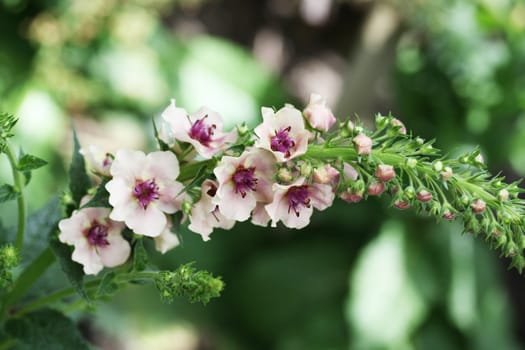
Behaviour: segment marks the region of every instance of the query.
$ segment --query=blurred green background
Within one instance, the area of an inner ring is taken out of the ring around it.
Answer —
[[[525,176],[525,2],[506,0],[345,0],[74,0],[0,0],[0,108],[20,116],[16,140],[26,151],[48,160],[52,165],[36,172],[28,190],[30,210],[36,210],[67,185],[65,174],[71,150],[71,121],[77,127],[82,145],[94,143],[111,152],[122,146],[154,150],[150,118],[157,117],[172,96],[191,113],[203,104],[218,111],[230,127],[244,120],[253,127],[260,119],[259,106],[281,106],[287,101],[303,107],[311,91],[323,94],[341,119],[356,114],[370,126],[375,112],[392,112],[416,134],[428,139],[437,137],[437,146],[452,155],[479,144],[489,168],[512,180]],[[239,223],[232,231],[216,231],[207,244],[191,232],[183,231],[184,245],[162,256],[152,251],[156,264],[167,269],[189,261],[224,277],[226,288],[223,296],[204,307],[181,300],[172,305],[162,305],[153,287],[136,286],[118,293],[112,301],[99,306],[98,311],[76,314],[80,329],[91,342],[104,349],[280,349],[519,349],[525,347],[525,285],[524,280],[482,242],[459,234],[462,228],[454,223],[436,224],[428,219],[388,208],[388,198],[351,205],[340,203],[314,218],[307,230],[265,229]],[[5,206],[0,215],[5,223],[13,214],[13,208]],[[0,179],[10,181],[8,167],[1,163]]]

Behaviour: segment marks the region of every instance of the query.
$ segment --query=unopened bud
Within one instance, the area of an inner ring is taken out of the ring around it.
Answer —
[[[286,182],[290,182],[292,179],[292,174],[290,170],[286,168],[280,168],[278,171],[277,176],[281,181]]]
[[[395,118],[393,118],[391,122],[392,125],[396,128],[399,133],[405,135],[407,131],[405,126],[399,119]]]
[[[407,201],[397,200],[394,202],[394,206],[399,209],[406,209],[410,208],[410,203]]]
[[[383,182],[374,182],[370,184],[368,188],[368,193],[369,195],[378,196],[382,194],[384,192],[385,188]]]
[[[449,220],[453,220],[456,216],[453,212],[447,209],[448,210],[445,210],[442,216],[444,219]]]
[[[300,167],[300,171],[301,175],[307,177],[311,175],[313,170],[313,169],[310,163],[308,162],[303,162]]]
[[[418,136],[415,140],[417,144],[422,145],[423,145],[425,141],[424,140],[423,138],[419,137]]]
[[[191,203],[187,201],[183,201],[182,204],[182,209],[183,213],[188,214],[186,215],[191,215],[192,207],[192,203]]]
[[[420,190],[417,194],[417,199],[421,202],[427,202],[431,200],[432,200],[433,196],[432,193],[426,190]]]
[[[407,186],[404,190],[404,197],[407,199],[411,200],[416,196],[414,188],[411,186]]]
[[[323,184],[329,184],[337,179],[340,175],[338,170],[333,167],[329,165],[324,166],[313,169],[313,180],[318,183]]]
[[[507,201],[509,198],[509,193],[507,189],[501,189],[498,193],[498,199],[501,201]]]
[[[364,134],[365,133],[361,133],[352,139],[356,147],[357,153],[360,155],[368,155],[371,153],[372,147],[372,139]]]
[[[452,168],[451,168],[447,166],[447,167],[444,168],[444,170],[440,175],[443,180],[446,181],[450,180],[453,174]]]
[[[481,199],[476,199],[471,205],[471,207],[474,213],[482,213],[486,208],[486,203]]]
[[[443,163],[440,161],[438,161],[434,163],[433,167],[436,172],[441,172],[443,169]]]
[[[340,198],[344,200],[349,203],[356,203],[362,200],[362,195],[350,189],[347,189],[346,191],[340,194]]]
[[[477,155],[474,159],[477,163],[484,164],[484,158],[481,153]]]
[[[408,158],[406,162],[407,166],[412,169],[416,167],[418,162],[417,159],[413,158]]]
[[[242,124],[238,124],[237,127],[237,131],[238,135],[242,137],[242,136],[246,135],[249,131],[249,129],[246,123],[244,121]]]
[[[377,114],[375,118],[375,124],[377,129],[382,129],[388,125],[389,123],[389,118],[382,116],[379,114]]]
[[[375,172],[375,177],[384,182],[387,182],[394,178],[396,174],[394,169],[392,165],[383,164],[379,164]]]

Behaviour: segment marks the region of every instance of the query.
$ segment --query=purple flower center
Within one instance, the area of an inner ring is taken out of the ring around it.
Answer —
[[[295,146],[295,142],[289,135],[291,130],[291,126],[287,126],[289,127],[279,129],[275,134],[275,136],[271,137],[271,143],[270,145],[272,150],[284,153],[286,158],[290,157],[290,150]]]
[[[135,186],[133,190],[133,194],[138,200],[140,205],[143,209],[147,209],[147,206],[153,201],[159,199],[159,188],[154,179],[150,179],[145,181],[136,180]]]
[[[240,193],[243,198],[246,196],[247,191],[251,190],[255,192],[258,179],[254,176],[255,167],[246,168],[240,165],[236,170],[232,177],[233,182],[235,187],[235,193]]]
[[[288,210],[288,214],[292,209],[298,218],[299,216],[301,207],[305,207],[310,208],[310,199],[308,193],[308,185],[302,185],[300,186],[293,186],[289,188],[286,195],[288,200],[289,207]]]
[[[97,222],[98,221],[93,221],[91,227],[87,230],[86,235],[89,244],[93,246],[104,247],[110,244],[107,239],[108,233],[108,227]]]
[[[189,131],[189,135],[192,139],[196,140],[200,143],[205,146],[209,146],[209,144],[212,140],[212,136],[213,136],[216,128],[216,124],[209,125],[205,123],[205,119],[209,116],[206,115],[202,118],[193,123]]]
[[[110,153],[106,153],[105,157],[102,164],[103,167],[107,167],[111,165],[113,160],[112,157]]]

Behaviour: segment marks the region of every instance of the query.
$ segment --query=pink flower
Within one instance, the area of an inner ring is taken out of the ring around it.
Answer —
[[[75,246],[72,256],[72,260],[83,265],[83,269],[85,274],[97,275],[104,267],[114,267],[124,264],[130,255],[130,245],[121,235],[124,224],[109,219],[110,208],[85,208],[74,211],[71,217],[64,219],[59,222],[59,240],[64,243]],[[82,202],[87,202],[88,198],[84,198]]]
[[[345,176],[345,180],[349,180],[356,181],[358,177],[358,173],[354,167],[348,163],[344,161],[343,166],[343,172]]]
[[[191,116],[182,108],[177,108],[175,104],[175,100],[172,99],[170,105],[166,108],[162,114],[163,120],[167,122],[170,130],[163,133],[168,135],[171,130],[171,135],[177,140],[192,144],[200,156],[206,159],[212,158],[214,154],[223,150],[237,139],[237,131],[234,130],[229,133],[222,132],[223,126],[222,119],[218,113],[207,108],[203,107]],[[165,140],[169,144],[169,140]]]
[[[340,194],[340,198],[349,203],[356,203],[362,200],[363,196],[354,190],[348,189],[346,191]]]
[[[300,111],[291,106],[285,106],[275,113],[271,108],[262,107],[263,123],[256,127],[254,131],[258,138],[255,142],[255,147],[263,148],[272,152],[279,162],[284,162],[305,153],[307,149],[308,141],[310,134],[305,128],[303,118]]]
[[[372,147],[372,139],[364,134],[365,133],[361,133],[359,134],[353,138],[353,142],[354,142],[356,146],[357,152],[360,155],[368,155],[371,153]]]
[[[336,120],[332,112],[326,105],[326,101],[322,96],[313,93],[310,95],[310,99],[309,103],[303,112],[310,125],[314,128],[323,131],[327,131],[335,124]]]
[[[270,221],[270,217],[267,212],[265,208],[265,204],[261,202],[258,202],[252,214],[252,219],[251,221],[254,225],[266,227],[269,221]]]
[[[275,227],[278,221],[282,221],[285,226],[299,229],[308,225],[314,208],[321,210],[328,208],[333,203],[334,197],[331,186],[323,184],[305,184],[304,178],[300,178],[290,185],[273,184],[273,189],[275,193],[273,202],[265,206],[267,212],[272,221],[270,226]]]
[[[426,202],[430,201],[433,197],[432,193],[426,190],[422,190],[417,193],[417,199],[421,202]]]
[[[254,148],[243,152],[239,158],[234,157],[224,156],[221,161],[215,169],[214,173],[219,183],[216,196],[212,202],[218,205],[220,211],[224,217],[234,220],[241,221],[247,220],[258,202],[269,203],[272,198],[272,180],[275,173],[276,163],[275,159],[271,153],[263,149]]]
[[[180,245],[179,239],[177,235],[171,232],[172,224],[169,219],[165,229],[161,232],[162,233],[154,238],[155,245],[155,249],[164,255],[168,251]]]
[[[486,203],[481,199],[476,199],[471,205],[472,211],[475,213],[482,213],[486,208]]]
[[[99,175],[105,176],[109,176],[110,174],[109,170],[113,161],[112,157],[110,153],[101,151],[96,145],[90,145],[86,148],[82,148],[79,152],[84,156],[94,172]]]
[[[183,185],[175,180],[179,174],[179,166],[177,158],[170,152],[153,152],[146,155],[142,151],[118,150],[110,170],[113,179],[106,184],[106,188],[109,193],[109,202],[113,209],[110,215],[111,220],[124,221],[126,225],[136,233],[152,237],[160,235],[166,227],[167,223],[166,213],[171,214],[180,209],[182,198],[175,200],[183,188]]]
[[[380,164],[377,168],[375,173],[375,177],[384,182],[390,181],[392,179],[396,176],[394,168],[392,165]]]
[[[394,127],[398,127],[399,128],[398,131],[399,133],[405,135],[406,133],[406,128],[404,124],[398,119],[397,118],[393,118],[391,122]]]
[[[406,201],[398,200],[397,199],[394,203],[394,206],[399,209],[406,209],[410,208],[410,203]]]
[[[225,218],[220,211],[218,205],[212,202],[217,192],[218,184],[212,180],[206,179],[201,186],[201,199],[196,203],[194,205],[189,216],[190,222],[189,229],[201,235],[204,241],[208,241],[210,235],[215,227],[226,229],[230,229],[235,225],[235,220]]]

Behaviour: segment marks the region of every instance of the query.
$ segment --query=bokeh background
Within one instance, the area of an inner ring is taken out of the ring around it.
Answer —
[[[302,108],[312,91],[324,95],[340,119],[357,115],[369,126],[376,112],[395,114],[415,133],[427,139],[437,137],[437,146],[452,155],[479,144],[489,168],[512,180],[525,176],[525,2],[508,0],[251,0],[0,0],[0,108],[20,116],[16,140],[26,151],[48,160],[51,165],[36,173],[27,191],[34,211],[67,186],[66,171],[71,150],[71,126],[73,120],[83,145],[95,143],[110,151],[125,146],[153,151],[151,117],[157,118],[172,96],[190,112],[204,104],[218,111],[230,127],[243,120],[253,126],[260,120],[259,106],[281,106],[288,101]],[[452,223],[437,224],[431,220],[389,208],[387,199],[373,200],[353,205],[339,203],[324,213],[314,215],[311,225],[305,230],[265,229],[239,223],[232,231],[215,231],[210,242],[203,243],[199,236],[183,230],[184,245],[163,256],[152,251],[153,261],[164,269],[195,260],[197,266],[223,276],[227,286],[222,297],[204,307],[181,300],[171,305],[161,304],[153,286],[131,287],[118,293],[111,302],[100,304],[96,313],[89,310],[74,314],[84,335],[101,349],[280,349],[519,349],[525,347],[525,280],[479,240],[461,233],[460,225]],[[5,224],[14,213],[8,205],[0,213]],[[1,163],[0,179],[9,180],[8,167]]]

